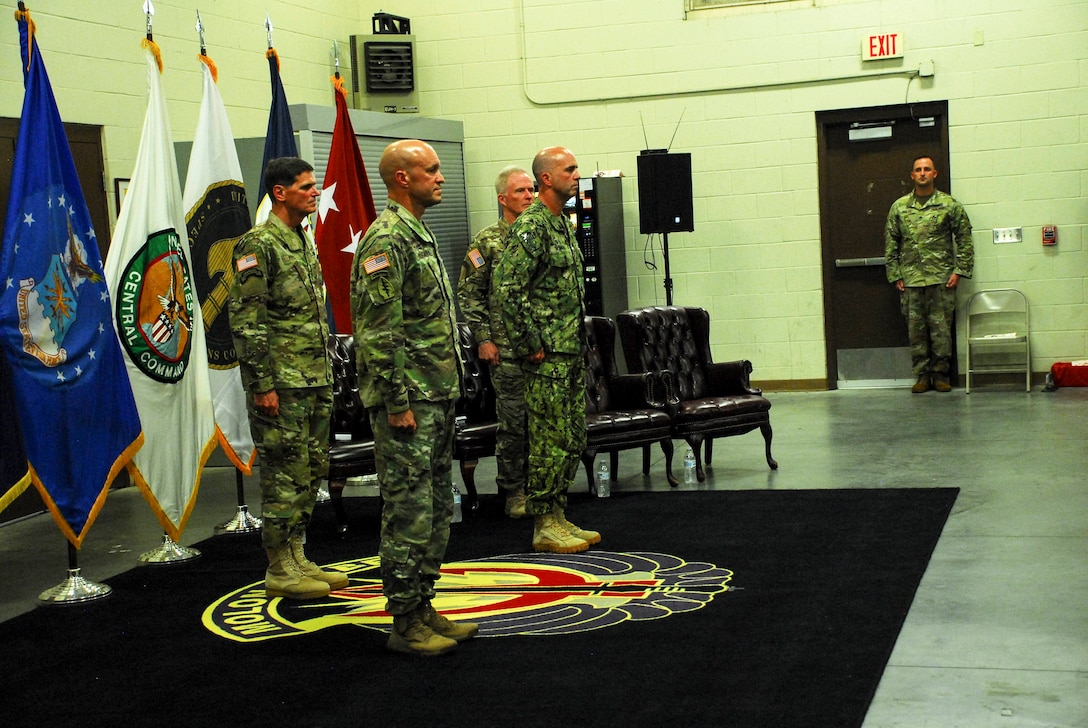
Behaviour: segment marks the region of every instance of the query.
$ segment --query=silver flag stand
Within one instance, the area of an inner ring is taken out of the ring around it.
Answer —
[[[38,598],[40,605],[62,605],[84,603],[108,597],[112,593],[112,589],[109,585],[92,582],[81,576],[81,570],[78,565],[77,552],[73,544],[68,542],[69,561],[68,576],[64,582],[41,593]]]
[[[237,512],[233,518],[215,527],[214,531],[215,535],[252,533],[261,529],[262,520],[249,513],[248,508],[245,502],[243,486],[243,473],[236,468],[236,480],[238,504]]]
[[[140,555],[137,560],[142,564],[163,564],[178,563],[191,560],[199,557],[202,553],[194,548],[184,546],[174,541],[168,534],[164,534],[162,544],[157,548]]]

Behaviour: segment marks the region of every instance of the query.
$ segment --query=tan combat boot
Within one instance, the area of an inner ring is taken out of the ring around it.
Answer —
[[[559,522],[554,513],[545,515],[535,516],[532,546],[535,551],[542,551],[560,553],[577,553],[587,550],[590,544],[584,540],[574,536]]]
[[[573,537],[584,540],[590,545],[598,544],[601,540],[601,534],[596,531],[581,528],[567,520],[563,509],[559,508],[555,512],[556,519]]]
[[[508,492],[506,496],[504,510],[506,515],[513,519],[517,519],[524,518],[527,514],[525,510],[526,500],[525,492],[523,487]]]
[[[950,379],[948,374],[938,374],[934,376],[933,383],[935,389],[939,392],[946,393],[952,390]]]
[[[456,648],[458,643],[454,640],[435,633],[422,619],[422,609],[418,608],[409,614],[394,616],[392,632],[387,643],[387,648],[393,651],[419,656],[436,656],[448,653]]]
[[[303,574],[312,579],[328,584],[330,590],[348,587],[349,579],[344,573],[333,571],[324,571],[305,556],[302,536],[296,536],[289,540],[290,553],[295,563]]]
[[[455,622],[450,620],[436,611],[431,603],[427,602],[420,607],[421,620],[437,635],[454,640],[459,643],[470,639],[478,634],[480,625],[470,622]]]
[[[928,374],[920,375],[911,389],[912,393],[924,393],[929,391],[931,387],[931,382]]]
[[[265,578],[265,592],[268,597],[283,597],[293,599],[317,599],[329,595],[329,585],[304,575],[291,554],[290,544],[279,547],[266,549],[270,561]]]

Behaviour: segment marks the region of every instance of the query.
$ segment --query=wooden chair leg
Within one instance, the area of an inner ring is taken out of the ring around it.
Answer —
[[[643,445],[642,451],[643,461],[642,465],[643,469],[642,471],[645,476],[650,473],[651,458],[650,445]]]
[[[665,438],[659,442],[665,456],[666,464],[666,476],[668,484],[672,487],[678,487],[679,482],[673,474],[672,469],[672,464],[674,452],[674,446],[671,438]]]
[[[478,494],[474,480],[474,473],[478,464],[478,460],[460,460],[460,471],[468,492],[467,495],[468,500],[467,507],[468,512],[475,513],[479,507],[479,499]]]
[[[344,535],[348,530],[348,521],[345,509],[343,503],[343,492],[346,485],[346,479],[338,479],[328,481],[328,488],[337,523],[337,534]]]
[[[773,435],[771,426],[768,422],[760,426],[760,429],[765,441],[765,452],[767,463],[772,470],[776,470],[778,468],[778,464],[771,455],[771,444]]]

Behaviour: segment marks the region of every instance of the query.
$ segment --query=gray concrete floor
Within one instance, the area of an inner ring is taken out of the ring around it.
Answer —
[[[971,393],[910,395],[906,390],[848,390],[814,393],[769,393],[778,472],[767,469],[759,432],[717,441],[706,484],[682,488],[745,490],[766,489],[882,488],[958,486],[962,490],[919,589],[867,717],[864,728],[1022,728],[1027,726],[1088,727],[1088,459],[1088,389],[1026,392],[995,386]],[[33,609],[66,609],[58,606],[38,606],[38,594],[64,581],[67,567],[66,544],[50,517],[40,514],[0,528],[0,621]],[[137,556],[158,546],[163,536],[137,489],[114,490],[78,555],[84,577],[98,581],[137,566]],[[190,544],[211,536],[214,526],[232,516],[236,507],[234,470],[223,466],[209,468],[182,543]],[[641,475],[641,454],[633,450],[621,456],[618,490],[667,490],[659,461],[648,476]],[[494,461],[484,461],[476,473],[482,492],[493,493]],[[251,500],[256,497],[256,481],[247,478],[245,489]],[[683,445],[677,441],[676,472],[679,476]]]

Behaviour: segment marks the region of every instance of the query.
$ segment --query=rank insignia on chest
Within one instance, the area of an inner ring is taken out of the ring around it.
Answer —
[[[469,259],[474,268],[478,269],[484,265],[485,261],[478,249],[471,249],[468,254]]]
[[[255,254],[252,253],[236,260],[236,268],[239,273],[250,268],[256,267],[258,264],[257,258]]]
[[[367,259],[363,263],[364,270],[368,275],[387,268],[391,265],[386,253],[379,253]]]

